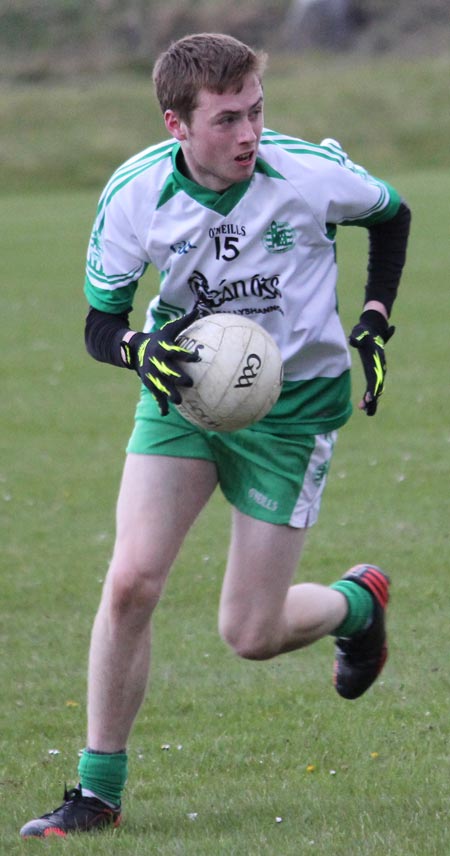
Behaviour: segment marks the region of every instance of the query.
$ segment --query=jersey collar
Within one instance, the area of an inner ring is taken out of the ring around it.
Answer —
[[[244,181],[232,185],[223,192],[214,191],[202,186],[185,176],[178,167],[181,148],[179,143],[173,146],[172,155],[172,164],[173,170],[167,179],[160,195],[157,208],[161,207],[181,190],[200,204],[224,216],[228,215],[244,196],[248,189],[253,177]],[[258,156],[255,167],[255,172],[261,173],[281,178],[278,173],[274,176],[274,171]]]

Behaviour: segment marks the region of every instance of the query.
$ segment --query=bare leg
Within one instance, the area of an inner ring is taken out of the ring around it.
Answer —
[[[299,561],[305,538],[305,530],[276,525],[253,519],[234,509],[232,535],[228,563],[222,591],[219,616],[219,625],[222,637],[242,656],[253,659],[263,659],[305,646],[330,633],[343,621],[347,612],[347,602],[342,594],[322,585],[311,583],[290,585]]]
[[[169,571],[188,530],[215,488],[217,481],[215,466],[207,461],[155,456],[129,455],[126,461],[117,508],[117,532],[115,548],[92,633],[89,663],[88,716],[88,744],[90,748],[106,752],[116,752],[125,748],[131,728],[146,691],[150,661],[151,615],[161,596]]]

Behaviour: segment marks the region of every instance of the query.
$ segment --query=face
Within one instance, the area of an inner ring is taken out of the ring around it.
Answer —
[[[174,111],[167,110],[164,117],[167,129],[180,142],[186,164],[191,178],[202,186],[220,192],[233,184],[250,178],[254,170],[257,150],[263,127],[263,94],[261,84],[256,75],[250,74],[245,78],[243,88],[239,93],[229,92],[219,94],[203,89],[199,92],[198,104],[191,117],[189,125],[180,119]]]

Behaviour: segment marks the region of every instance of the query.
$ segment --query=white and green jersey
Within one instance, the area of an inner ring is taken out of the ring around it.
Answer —
[[[394,189],[351,162],[336,141],[326,139],[318,146],[265,129],[262,137],[253,178],[218,193],[200,186],[183,175],[176,165],[181,145],[173,139],[151,147],[127,161],[110,179],[101,197],[89,247],[85,292],[90,305],[103,312],[122,313],[131,307],[137,284],[150,263],[160,272],[160,292],[150,303],[146,330],[191,310],[195,303],[209,312],[243,313],[262,325],[275,338],[283,357],[287,392],[301,391],[308,430],[332,430],[348,419],[350,359],[345,335],[337,312],[335,235],[337,224],[370,225],[394,217],[401,199]],[[297,421],[297,407],[289,403],[285,421]]]

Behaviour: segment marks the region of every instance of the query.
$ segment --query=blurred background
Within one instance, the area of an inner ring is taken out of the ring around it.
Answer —
[[[394,51],[404,56],[431,54],[449,50],[450,6],[447,0],[351,0],[203,0],[9,0],[2,0],[0,7],[0,71],[6,78],[40,80],[59,75],[151,64],[157,54],[168,42],[189,32],[223,30],[256,46],[263,46],[275,52],[296,52],[314,49],[371,54],[384,54]]]
[[[392,173],[422,167],[450,167],[450,5],[448,0],[275,0],[75,0],[0,0],[0,192],[62,188],[99,188],[122,160],[166,135],[151,87],[151,69],[156,56],[174,39],[195,31],[224,31],[270,53],[270,63],[265,85],[267,125],[316,142],[328,135],[339,139],[349,153],[371,171]]]

